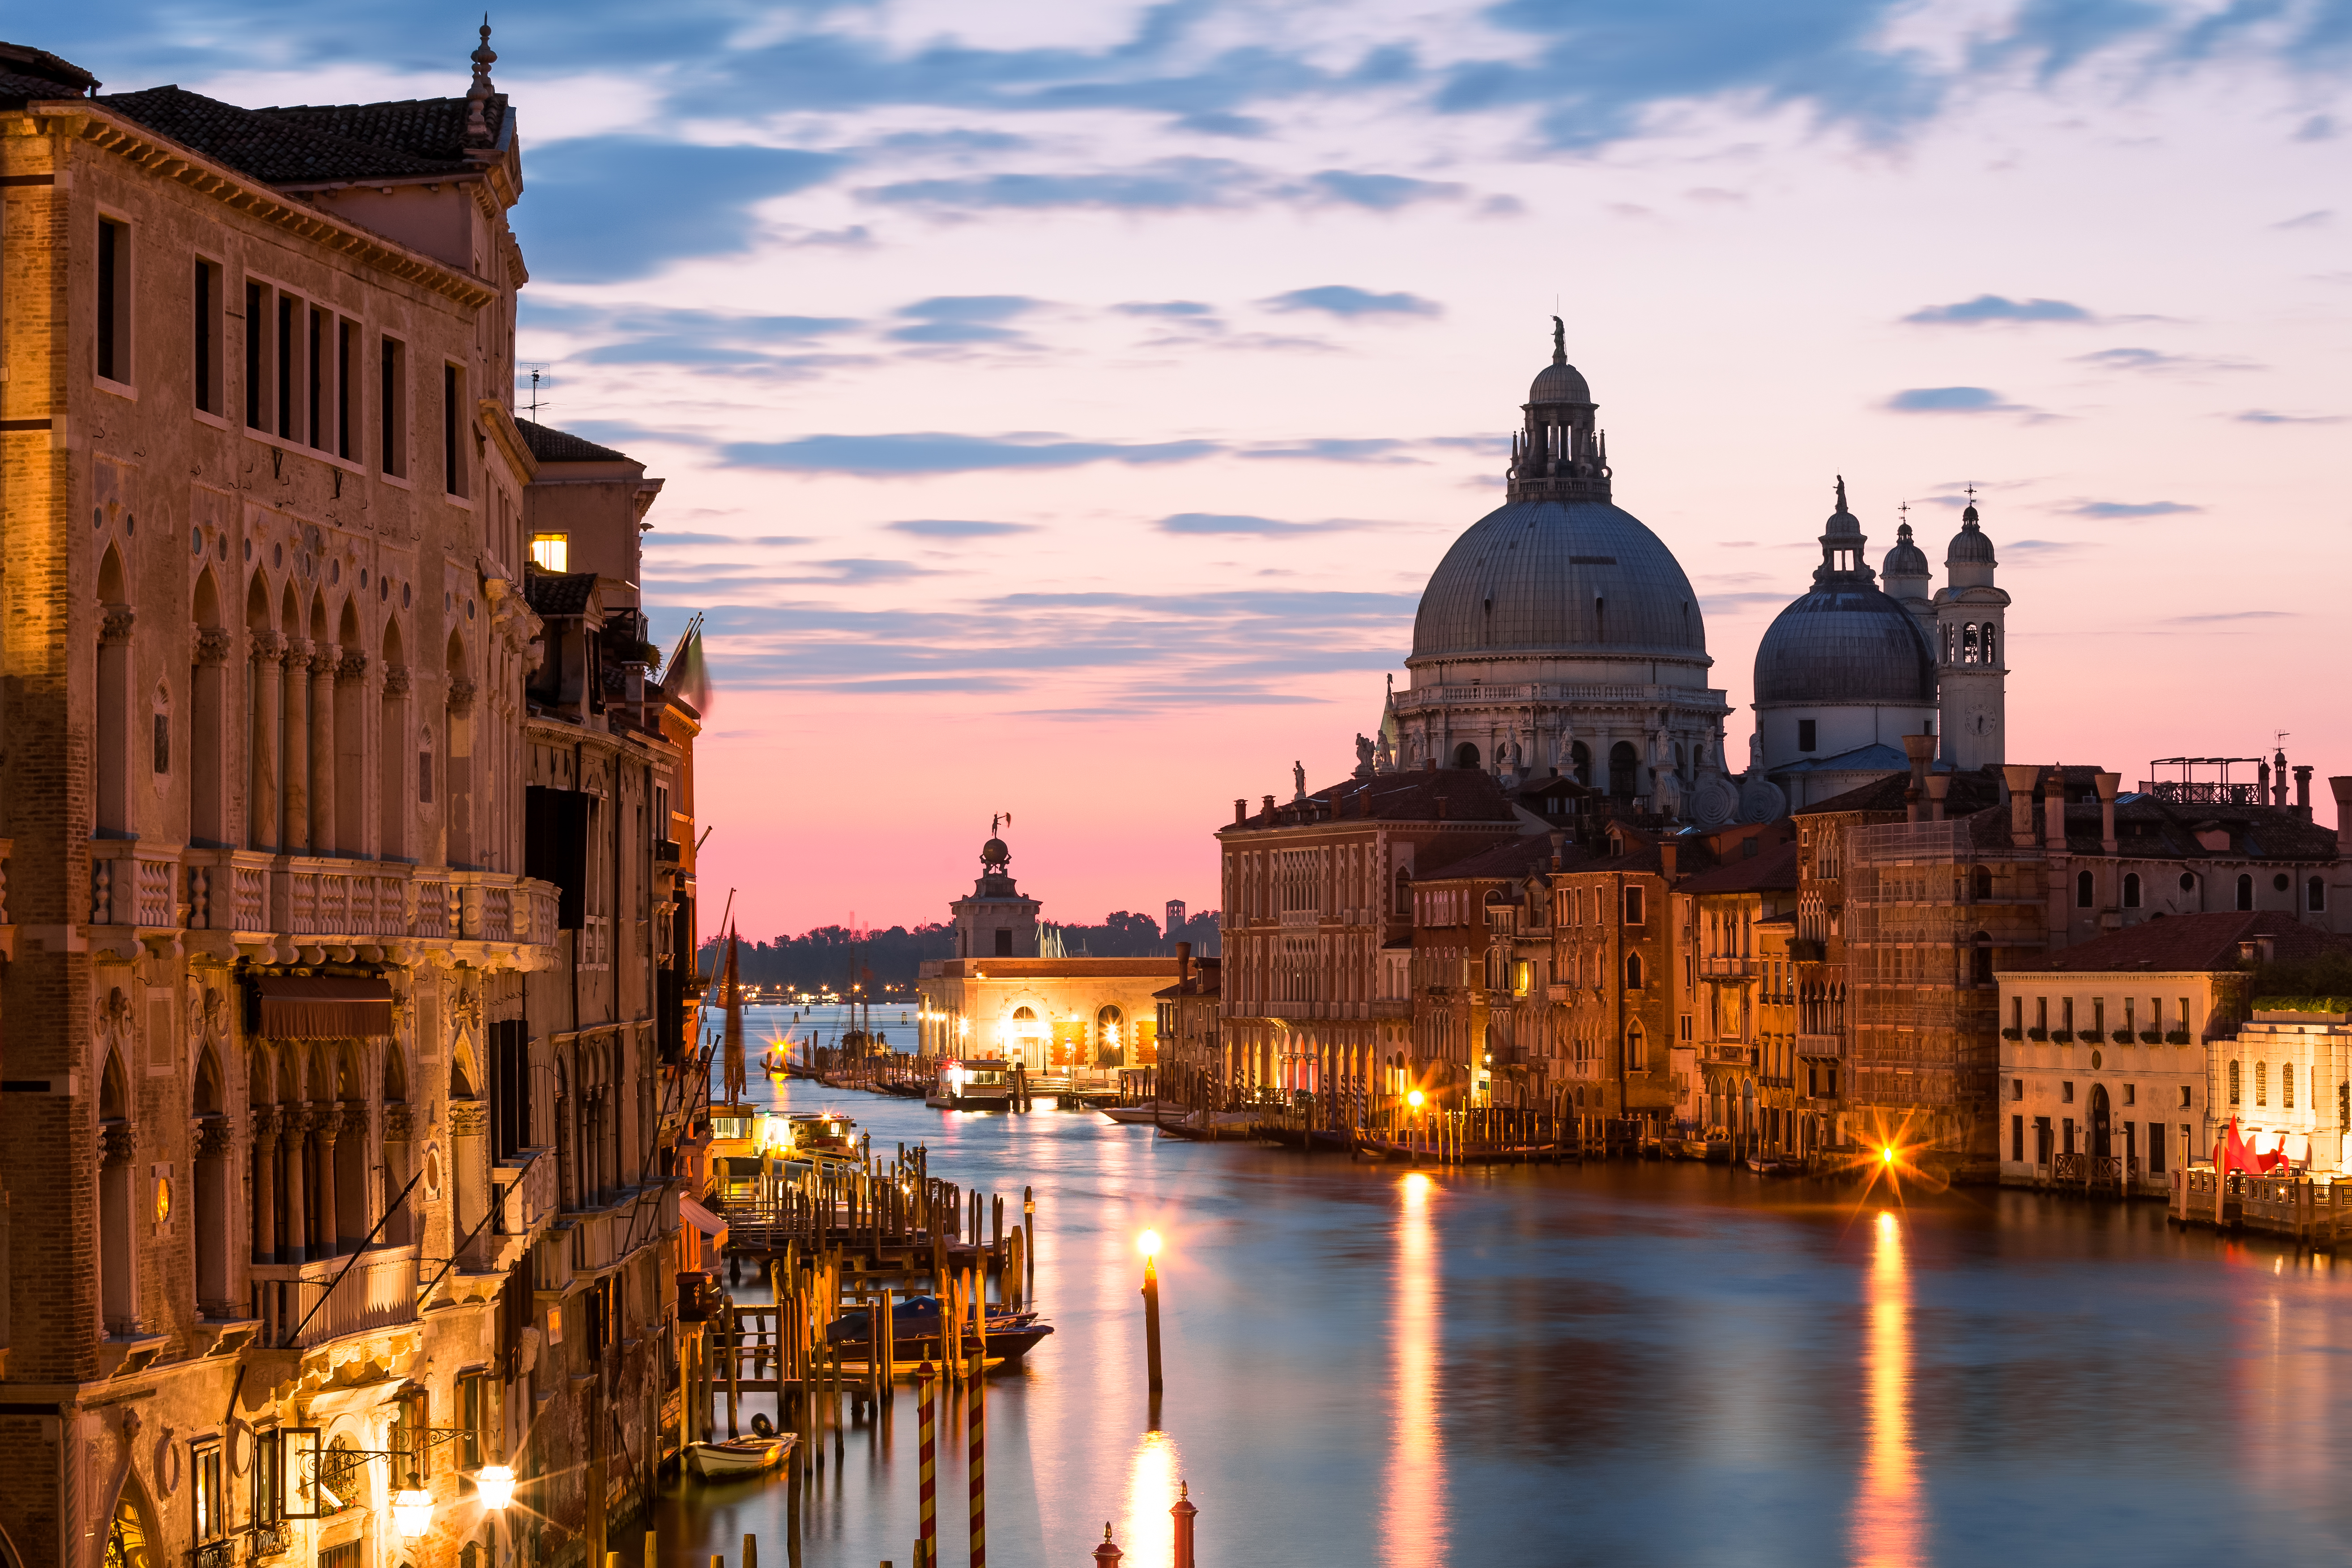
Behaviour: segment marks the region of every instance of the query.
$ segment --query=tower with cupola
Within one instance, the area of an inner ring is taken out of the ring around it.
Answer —
[[[1972,493],[1945,559],[1948,583],[1933,596],[1937,658],[1937,700],[1942,759],[1958,769],[1971,769],[2005,761],[2006,610],[2011,598],[1995,584],[1997,561],[1993,543],[1982,530]]]

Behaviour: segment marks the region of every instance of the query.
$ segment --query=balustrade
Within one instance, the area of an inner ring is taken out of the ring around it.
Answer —
[[[556,929],[557,895],[545,884],[496,872],[424,871],[397,863],[278,856],[259,852],[205,848],[142,853],[139,840],[94,841],[86,918],[95,926],[276,934],[323,942],[372,942],[407,938],[500,942],[551,941]]]

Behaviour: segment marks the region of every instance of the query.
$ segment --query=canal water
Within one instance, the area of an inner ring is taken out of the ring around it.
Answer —
[[[1169,1563],[1169,1509],[1181,1479],[1198,1508],[1202,1568],[1266,1564],[1917,1564],[2340,1563],[2351,1550],[2352,1267],[2276,1246],[2169,1230],[2159,1210],[1986,1191],[1895,1195],[1680,1163],[1426,1173],[1250,1145],[1181,1143],[1085,1113],[963,1114],[753,1074],[753,1092],[793,1110],[841,1110],[870,1131],[877,1147],[927,1142],[934,1173],[987,1192],[1037,1191],[1036,1296],[1059,1331],[989,1389],[987,1531],[993,1563],[1082,1568],[1108,1521],[1133,1566]],[[916,1412],[902,1392],[887,1425],[853,1428],[803,1500],[798,1560],[813,1568],[909,1562],[917,1521]],[[789,1563],[785,1483],[678,1483],[658,1510],[665,1568],[702,1568],[756,1532],[763,1568]],[[1155,1419],[1146,1394],[1137,1234],[1160,1232],[1167,1393]],[[943,1563],[967,1562],[961,1424],[942,1434],[938,1495]]]

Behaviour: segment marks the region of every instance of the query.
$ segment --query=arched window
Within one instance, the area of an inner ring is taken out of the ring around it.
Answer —
[[[2227,1096],[2229,1105],[2239,1105],[2242,1101],[2242,1063],[2233,1059],[2227,1064]]]
[[[1413,913],[1412,894],[1412,881],[1411,869],[1401,868],[1394,876],[1394,916],[1400,919],[1411,919]]]
[[[1989,868],[1981,866],[1971,868],[1971,896],[1974,900],[1980,901],[1990,900],[1993,895],[1993,878]]]
[[[2135,872],[2124,875],[2122,885],[2122,906],[2126,909],[2137,909],[2142,907],[2141,878]]]
[[[1097,1066],[1120,1066],[1128,1044],[1123,1012],[1116,1005],[1106,1005],[1098,1009],[1097,1017]]]
[[[100,1079],[100,1261],[102,1312],[109,1335],[136,1334],[138,1308],[134,1274],[136,1250],[128,1079],[119,1054],[110,1051]]]
[[[2263,1061],[2255,1061],[2253,1069],[2254,1106],[2259,1107],[2267,1106],[2267,1063]]]
[[[1949,622],[1941,626],[1942,639],[1942,661],[1947,664],[1955,662],[1957,627]]]
[[[2178,879],[2178,886],[2182,893],[2193,893],[2197,888],[2197,879],[2194,873],[2184,870]]]
[[[1627,953],[1625,961],[1625,985],[1628,990],[1639,990],[1643,988],[1644,974],[1642,955],[1638,952]]]
[[[2094,908],[2095,903],[2095,887],[2094,875],[2091,871],[2085,870],[2077,874],[2075,905],[2081,909]]]
[[[1456,747],[1453,763],[1456,768],[1474,769],[1479,767],[1480,756],[1478,748],[1473,743],[1465,742]]]
[[[2283,1064],[2281,1077],[2282,1108],[2292,1109],[2295,1106],[2294,1089],[2295,1070],[2293,1063]]]
[[[2314,912],[2323,911],[2326,908],[2326,885],[2322,877],[2313,876],[2306,881],[2305,895],[2305,906],[2307,910]]]
[[[1590,748],[1583,741],[1571,742],[1570,752],[1571,772],[1578,782],[1589,787],[1591,783],[1591,758]]]
[[[1980,626],[1980,647],[1981,662],[1987,665],[1993,665],[1999,662],[1996,645],[1996,626],[1990,622]],[[1982,719],[1978,721],[1982,725]]]
[[[92,753],[98,831],[100,837],[123,837],[134,831],[128,785],[134,753],[132,738],[133,668],[131,644],[134,618],[123,567],[116,550],[110,544],[100,565],[98,584],[97,685],[95,709],[97,730]]]
[[[1635,1022],[1628,1026],[1623,1045],[1625,1056],[1622,1067],[1627,1071],[1641,1071],[1646,1060],[1644,1035],[1641,1024]]]
[[[1961,662],[1965,664],[1975,664],[1979,662],[1980,655],[1979,626],[1974,623],[1966,623],[1961,629]]]
[[[1612,746],[1609,756],[1609,795],[1617,799],[1632,799],[1636,793],[1639,761],[1639,753],[1632,742],[1620,741]]]
[[[196,1300],[200,1315],[210,1318],[241,1316],[228,1300],[228,1141],[220,1062],[208,1045],[199,1059],[192,1101],[196,1125],[193,1174],[193,1217]]]
[[[2254,886],[2251,874],[2242,874],[2237,878],[2236,889],[2236,908],[2240,910],[2252,910],[2254,907]]]

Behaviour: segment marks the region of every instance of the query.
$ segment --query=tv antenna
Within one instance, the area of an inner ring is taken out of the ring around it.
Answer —
[[[528,364],[530,382],[529,398],[526,405],[530,418],[536,423],[542,405],[541,391],[552,388],[552,377],[545,363]]]

